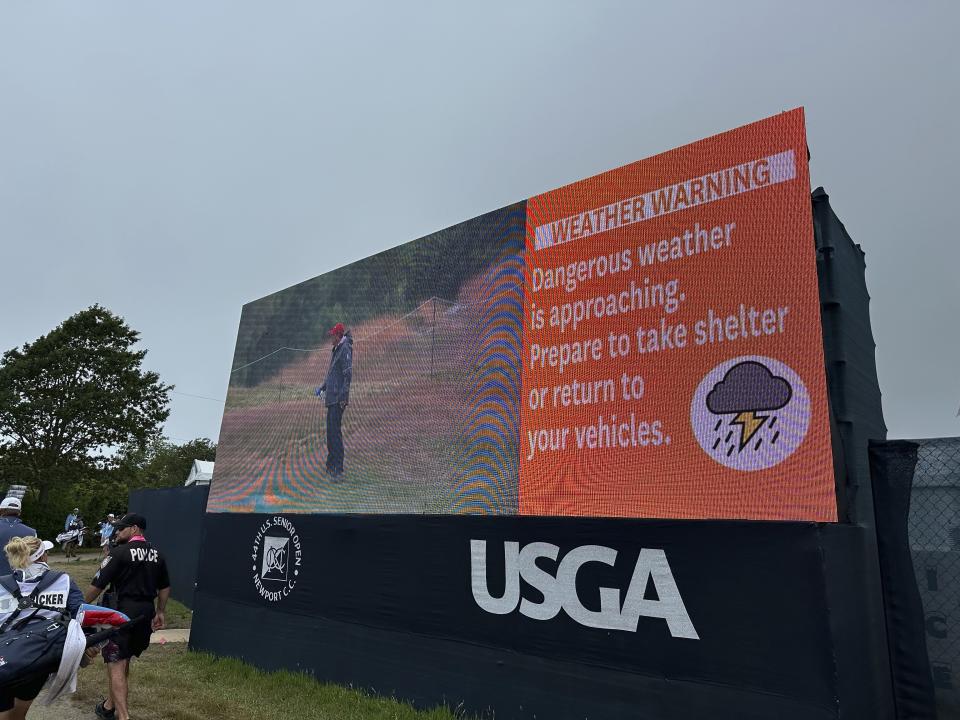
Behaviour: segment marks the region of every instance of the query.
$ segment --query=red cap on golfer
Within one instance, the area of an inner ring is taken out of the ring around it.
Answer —
[[[331,328],[328,332],[329,336],[339,335],[343,335],[345,332],[345,328],[343,324],[339,322]]]

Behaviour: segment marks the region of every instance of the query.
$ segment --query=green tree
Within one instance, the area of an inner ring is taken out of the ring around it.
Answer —
[[[97,304],[68,318],[53,331],[22,347],[7,351],[0,360],[0,454],[6,482],[22,482],[30,487],[33,499],[43,508],[56,490],[65,492],[75,481],[89,481],[112,465],[116,451],[125,447],[147,447],[169,415],[169,386],[162,383],[157,373],[141,369],[147,351],[133,349],[140,337],[123,319]]]
[[[172,443],[163,438],[156,438],[143,448],[134,445],[124,449],[117,461],[115,473],[120,476],[128,489],[175,487],[183,485],[191,469],[194,460],[214,461],[216,454],[216,444],[205,438],[199,438],[180,445]]]
[[[46,503],[40,504],[36,499],[36,493],[32,492],[24,499],[24,522],[37,529],[43,539],[54,539],[62,530],[65,516],[74,507],[78,507],[88,526],[93,528],[111,512],[120,515],[127,510],[130,490],[145,488],[177,487],[183,485],[194,459],[215,461],[216,445],[204,437],[179,445],[157,436],[142,448],[132,445],[125,447],[115,454],[108,467],[88,469],[75,477],[70,484],[57,490]]]

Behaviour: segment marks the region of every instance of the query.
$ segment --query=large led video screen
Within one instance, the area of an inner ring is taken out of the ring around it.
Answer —
[[[803,110],[797,109],[568,185],[348,265],[244,306],[208,508],[215,512],[453,513],[702,518],[837,520]]]

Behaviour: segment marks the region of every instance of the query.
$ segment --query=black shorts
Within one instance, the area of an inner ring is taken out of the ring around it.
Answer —
[[[0,693],[0,712],[4,712],[13,708],[15,704],[15,699],[26,701],[32,701],[37,697],[47,680],[50,674],[45,673],[21,681],[14,685],[4,688]]]
[[[121,601],[117,610],[126,614],[132,620],[142,616],[145,617],[131,629],[120,633],[103,647],[101,654],[106,663],[118,662],[133,657],[139,657],[149,645],[152,632],[151,623],[155,612],[154,603],[133,603]]]

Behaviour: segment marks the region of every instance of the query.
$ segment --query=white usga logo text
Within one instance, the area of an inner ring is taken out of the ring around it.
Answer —
[[[583,565],[593,562],[615,567],[618,551],[604,546],[588,545],[574,548],[560,560],[554,577],[536,564],[538,558],[559,559],[559,546],[538,541],[521,547],[517,541],[504,542],[505,579],[503,596],[495,598],[488,592],[486,540],[471,540],[471,581],[473,597],[480,608],[492,614],[509,614],[518,607],[522,615],[535,620],[551,620],[562,608],[571,619],[584,626],[608,630],[636,632],[640,616],[665,620],[671,635],[676,638],[700,639],[683,602],[663,549],[640,549],[632,577],[621,605],[621,592],[619,588],[599,587],[600,610],[586,608],[578,596],[576,588],[577,575]],[[520,577],[543,594],[543,602],[536,602],[520,597]],[[648,582],[653,584],[658,599],[644,598]]]

